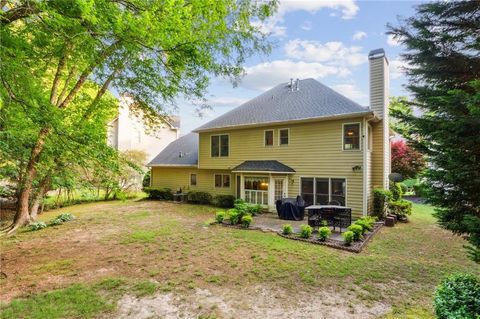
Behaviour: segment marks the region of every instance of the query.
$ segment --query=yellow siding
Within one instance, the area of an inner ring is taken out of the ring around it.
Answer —
[[[277,160],[293,168],[296,172],[289,180],[289,196],[294,197],[300,193],[300,177],[338,177],[347,179],[347,205],[352,208],[354,214],[358,216],[363,213],[363,171],[353,172],[352,167],[358,165],[363,167],[363,151],[343,151],[343,124],[358,122],[362,124],[363,118],[354,119],[315,122],[287,125],[221,131],[217,133],[200,133],[199,148],[199,168],[208,170],[217,169],[230,170],[246,160]],[[211,158],[210,153],[210,135],[222,133],[230,134],[230,143],[229,157],[219,157]],[[282,128],[290,128],[289,146],[278,146],[278,130]],[[271,147],[264,147],[264,130],[274,129],[275,146]]]
[[[152,167],[152,176],[151,185],[156,187],[169,188],[175,191],[179,190],[180,188],[184,191],[194,190],[195,191],[203,191],[211,193],[212,195],[221,194],[235,195],[235,176],[228,171],[216,170],[201,170],[194,168],[157,167]],[[214,188],[214,173],[221,174],[230,174],[230,188]],[[190,186],[190,174],[197,174],[197,186]]]

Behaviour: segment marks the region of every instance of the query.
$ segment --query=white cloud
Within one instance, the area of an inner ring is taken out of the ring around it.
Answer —
[[[334,90],[360,104],[366,104],[368,95],[364,92],[359,89],[355,84],[337,84],[339,85],[335,85],[331,86]]]
[[[401,41],[401,39],[391,34],[387,35],[387,43],[389,46],[396,47],[401,45],[400,39]]]
[[[400,57],[396,57],[396,58],[392,60],[389,63],[390,77],[393,81],[394,80],[401,78],[405,75],[405,68],[408,68],[409,66],[408,62],[404,61]]]
[[[285,14],[296,11],[305,11],[312,14],[323,9],[329,9],[338,11],[341,15],[341,19],[352,19],[358,12],[359,8],[355,2],[355,0],[282,0],[279,4],[277,13],[267,21],[260,23],[256,22],[254,25],[258,26],[262,32],[276,36],[282,37],[286,35],[286,27],[283,25]],[[337,16],[335,13],[333,16]]]
[[[310,31],[311,30],[313,26],[311,21],[307,20],[306,22],[305,20],[301,26],[301,30],[302,29],[306,31]]]
[[[344,77],[351,74],[347,67],[335,66],[331,66],[316,62],[309,63],[303,61],[281,60],[275,60],[275,61],[258,64],[254,66],[246,68],[246,75],[239,85],[245,88],[263,91],[283,82],[287,82],[291,78],[298,78],[302,79],[309,78],[314,78],[318,79],[328,76],[333,76]]]
[[[367,37],[367,33],[363,31],[356,31],[353,36],[353,40],[362,40],[363,38]]]
[[[336,66],[355,66],[367,62],[367,55],[361,52],[362,48],[357,46],[346,47],[342,42],[327,42],[323,44],[321,43],[322,42],[296,39],[288,42],[285,46],[285,52],[288,57],[311,62],[322,62]]]

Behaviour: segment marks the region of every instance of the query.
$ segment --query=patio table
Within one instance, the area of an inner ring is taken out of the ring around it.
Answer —
[[[332,226],[335,231],[336,226],[340,228],[340,229],[348,227],[351,223],[351,208],[343,206],[331,205],[311,205],[305,208],[308,212],[308,224],[312,227],[316,228],[321,226],[325,220],[328,226]]]

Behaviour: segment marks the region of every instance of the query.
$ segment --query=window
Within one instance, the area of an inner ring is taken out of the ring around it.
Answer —
[[[268,130],[266,131],[265,132],[265,138],[264,140],[265,146],[273,146],[274,142],[274,131],[272,130]]]
[[[333,201],[335,201],[342,206],[346,206],[346,180],[338,178],[321,178],[301,177],[301,196],[305,201],[307,206],[315,204],[316,205],[326,205]]]
[[[345,124],[343,127],[343,144],[344,142],[343,149],[346,150],[359,150],[360,148],[360,125],[361,124],[358,123],[354,124]]]
[[[314,201],[314,178],[301,178],[301,195],[302,197],[305,201],[306,206],[313,205]]]
[[[289,129],[280,129],[279,132],[279,144],[282,145],[288,145],[289,143]]]
[[[211,157],[225,157],[229,156],[229,136],[227,135],[214,135],[212,136],[211,137]]]
[[[192,186],[196,186],[197,184],[197,175],[195,174],[191,174],[190,177],[190,185]]]
[[[244,180],[244,186],[245,200],[247,203],[264,205],[268,205],[268,196],[269,182],[268,184],[269,178],[267,177],[255,177],[247,176]]]
[[[229,188],[230,186],[230,175],[228,174],[216,174],[214,175],[215,183],[215,187],[218,188]]]

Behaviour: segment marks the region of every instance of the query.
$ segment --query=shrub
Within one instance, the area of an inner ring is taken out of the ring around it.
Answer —
[[[43,222],[35,222],[28,225],[29,232],[30,231],[37,231],[45,228],[48,226]]]
[[[217,213],[216,211],[215,219],[217,223],[222,223],[225,218],[225,212],[223,211],[218,211]]]
[[[355,224],[353,224],[348,227],[349,232],[350,231],[353,232],[354,235],[353,238],[354,241],[358,241],[363,238],[363,230],[362,226]]]
[[[386,214],[388,203],[391,199],[392,195],[391,191],[378,188],[377,188],[373,190],[374,199],[373,200],[373,215],[379,218],[384,218]]]
[[[358,225],[362,227],[362,234],[365,234],[366,232],[371,230],[372,229],[369,224],[370,223],[363,221],[365,220],[357,220],[354,224],[354,225]]]
[[[331,231],[329,227],[324,226],[319,228],[318,233],[319,238],[321,241],[325,241],[331,234]]]
[[[343,233],[342,234],[343,239],[344,237],[344,241],[345,245],[350,246],[354,239],[355,234],[351,231],[347,231]]]
[[[261,213],[263,208],[262,207],[260,204],[254,204],[256,205],[250,204],[248,204],[247,207],[247,213],[251,214],[252,216],[256,216],[256,215]]]
[[[252,216],[248,214],[247,214],[243,216],[242,215],[241,222],[241,223],[244,228],[248,228],[253,220]]]
[[[358,219],[355,223],[355,224],[360,225],[363,229],[363,233],[367,232],[372,230],[375,223],[377,219],[376,218],[376,217],[369,216],[365,216],[363,217]]]
[[[229,209],[226,214],[227,219],[229,220],[232,225],[238,224],[238,221],[239,223],[241,217],[239,212],[237,209],[233,208],[234,209]]]
[[[391,200],[396,201],[402,198],[403,192],[402,194],[402,189],[400,185],[400,183],[391,182],[390,185],[390,190],[392,194]]]
[[[390,202],[389,207],[390,213],[394,214],[395,215],[399,218],[401,219],[406,217],[407,215],[411,215],[412,211],[412,204],[411,202],[406,200],[401,199],[399,200]]]
[[[301,225],[300,228],[300,237],[305,238],[309,238],[311,235],[313,230],[311,226],[307,225]]]
[[[74,219],[74,216],[72,214],[68,213],[64,213],[59,215],[55,218],[61,220],[62,222],[66,222],[70,221]]]
[[[406,193],[407,193],[408,188],[406,184],[402,182],[397,184],[400,186],[402,193],[402,195]]]
[[[234,206],[235,196],[231,195],[216,195],[213,200],[214,205],[223,208],[233,208]]]
[[[282,234],[287,235],[289,235],[293,233],[293,229],[291,225],[289,224],[284,224],[282,227]]]
[[[423,197],[421,198],[427,197],[427,188],[425,184],[421,183],[413,185],[413,188],[416,196]]]
[[[167,188],[153,187],[145,187],[141,190],[143,190],[143,192],[147,193],[147,197],[150,199],[169,200],[173,200],[173,194],[171,190],[172,189]]]
[[[440,319],[458,319],[474,319],[480,317],[480,281],[474,276],[470,274],[455,274],[444,280],[436,290],[434,297],[434,306],[436,315]]]
[[[189,203],[200,204],[210,204],[212,201],[212,195],[207,192],[197,191],[189,191],[187,195],[187,200]]]

